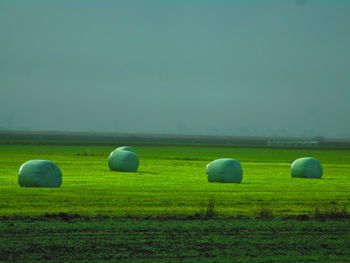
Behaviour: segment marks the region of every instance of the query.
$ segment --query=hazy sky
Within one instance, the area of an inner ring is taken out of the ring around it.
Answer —
[[[0,128],[5,129],[21,129],[59,131],[79,131],[215,135],[300,136],[323,136],[331,138],[350,138],[350,0],[274,0],[239,1],[231,0],[102,0],[30,0],[0,0]]]

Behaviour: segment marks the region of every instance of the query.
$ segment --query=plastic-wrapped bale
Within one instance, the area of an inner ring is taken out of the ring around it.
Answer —
[[[29,160],[23,164],[20,168],[18,176],[18,182],[21,187],[38,187],[53,188],[57,188],[61,186],[62,182],[62,174],[59,167],[54,162],[47,160]]]
[[[239,183],[242,181],[243,175],[241,164],[236,160],[228,158],[222,158],[224,159],[219,159],[215,160],[207,165],[206,171],[208,180],[208,182],[212,182],[233,183]]]
[[[115,149],[110,155],[108,159],[108,164],[110,169],[114,171],[129,172],[136,172],[138,168],[139,162],[137,155],[133,152],[128,150],[121,150]]]
[[[132,152],[136,153],[136,152],[133,147],[129,146],[122,146],[120,147],[119,147],[115,150],[123,150]]]
[[[318,160],[312,157],[304,157],[296,160],[292,163],[291,168],[291,177],[294,178],[321,178],[323,174],[323,170],[322,166]]]

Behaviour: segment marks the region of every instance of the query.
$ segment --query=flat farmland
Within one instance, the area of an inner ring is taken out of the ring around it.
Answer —
[[[242,263],[259,262],[271,263],[290,262],[323,263],[338,262],[349,262],[350,252],[350,220],[329,221],[263,220],[250,219],[246,220],[238,219],[179,220],[137,219],[105,219],[103,220],[78,220],[66,221],[58,220],[24,221],[20,220],[0,221],[0,262],[151,262],[238,262]]]
[[[0,145],[0,216],[8,218],[15,217],[39,217],[62,213],[90,217],[128,217],[151,218],[180,218],[213,216],[217,218],[244,217],[258,217],[262,215],[281,218],[313,214],[315,210],[346,209],[350,203],[350,150],[279,149],[230,148],[210,147],[150,146],[134,146],[141,162],[137,173],[125,173],[109,171],[107,163],[108,154],[116,147],[106,146],[72,146]],[[21,164],[31,159],[46,159],[56,162],[61,169],[63,176],[63,185],[59,188],[20,188],[17,182],[17,175]],[[207,163],[218,158],[233,158],[241,162],[244,175],[241,184],[207,183],[205,170]],[[319,159],[323,166],[324,172],[322,179],[298,179],[290,177],[290,165],[296,158],[310,156]]]
[[[138,173],[123,173],[109,171],[107,163],[108,154],[116,147],[100,146],[1,145],[0,153],[0,262],[244,262],[348,262],[350,247],[350,229],[348,208],[350,201],[350,152],[345,150],[260,149],[225,147],[135,146],[140,162]],[[59,188],[20,188],[17,182],[17,175],[21,164],[31,159],[47,159],[57,163],[63,172],[63,185]],[[208,183],[205,171],[207,163],[218,158],[234,158],[241,162],[244,174],[243,181],[239,184]],[[290,165],[298,157],[311,156],[320,160],[325,172],[321,179],[291,179],[290,174]]]

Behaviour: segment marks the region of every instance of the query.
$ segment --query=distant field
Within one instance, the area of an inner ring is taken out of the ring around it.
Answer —
[[[292,138],[270,137],[234,136],[185,135],[157,134],[131,134],[109,133],[83,132],[71,132],[15,131],[0,131],[0,144],[7,145],[77,145],[84,146],[88,145],[103,146],[112,146],[118,144],[131,144],[135,146],[149,146],[153,145],[164,146],[169,146],[218,147],[224,148],[229,147],[265,148],[269,145],[268,147],[273,148],[306,149],[310,148],[317,149],[337,149],[350,150],[350,139],[327,139],[322,137],[306,138]],[[293,142],[307,142],[316,141],[316,145],[304,145],[306,144],[293,145]],[[268,142],[273,141],[287,142],[288,143],[277,145],[272,145]]]
[[[86,216],[131,217],[180,217],[203,216],[208,212],[208,204],[211,213],[219,218],[232,217],[259,217],[262,213],[275,217],[286,217],[302,215],[311,215],[317,209],[346,209],[350,203],[350,150],[257,149],[217,147],[137,146],[136,150],[140,158],[140,165],[138,173],[122,173],[109,171],[106,160],[109,154],[115,147],[107,146],[68,146],[0,145],[0,216],[11,217],[17,216],[34,217],[50,214],[65,213]],[[47,159],[56,162],[61,168],[63,175],[63,186],[57,189],[19,188],[17,181],[17,175],[20,165],[30,159]],[[235,158],[243,164],[244,177],[241,184],[229,184],[207,183],[205,169],[207,163],[215,159],[224,157]],[[297,157],[312,156],[320,160],[324,168],[324,175],[322,179],[291,179],[289,173],[290,165]]]

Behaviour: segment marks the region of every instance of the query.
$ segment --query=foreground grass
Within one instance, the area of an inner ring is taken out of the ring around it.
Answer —
[[[350,221],[321,221],[269,220],[139,220],[131,219],[82,221],[80,220],[67,222],[58,220],[40,221],[0,221],[0,261],[5,262],[105,262],[110,261],[117,262],[328,262],[349,262],[350,252]]]

